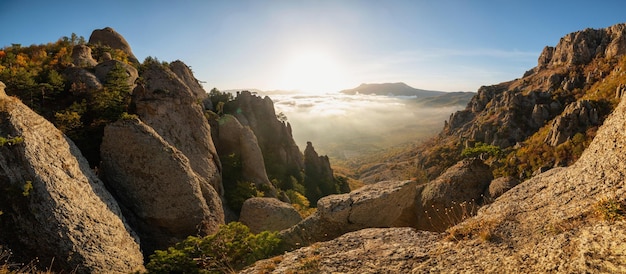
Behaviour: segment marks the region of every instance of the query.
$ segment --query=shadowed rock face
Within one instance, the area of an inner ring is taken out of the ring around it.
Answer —
[[[112,48],[121,50],[127,54],[129,58],[129,60],[135,63],[139,63],[137,59],[133,54],[130,46],[123,36],[118,33],[113,29],[108,27],[101,29],[97,29],[93,31],[89,39],[89,44],[100,44],[108,46]]]
[[[224,215],[219,195],[210,187],[203,190],[201,186],[202,179],[193,170],[189,161],[185,155],[166,141],[151,128],[135,118],[131,119],[121,120],[106,127],[101,148],[103,170],[110,187],[128,212],[129,219],[143,240],[146,254],[151,254],[154,249],[165,249],[190,235],[200,234],[205,235],[217,231],[219,225],[224,223]],[[205,195],[204,191],[209,191],[211,195]]]
[[[4,213],[0,222],[1,231],[0,240],[13,250],[15,257],[28,261],[37,258],[43,269],[52,265],[53,269],[75,270],[79,273],[127,273],[143,269],[143,257],[140,250],[138,238],[125,222],[118,204],[93,172],[75,145],[50,123],[14,98],[0,96],[0,136],[18,136],[24,139],[22,143],[0,146],[0,207]]]
[[[73,64],[80,67],[92,67],[96,65],[97,61],[93,59],[92,55],[91,54],[91,48],[85,45],[75,45],[72,51],[72,54]]]
[[[203,113],[202,108],[189,88],[168,68],[156,63],[148,66],[142,75],[145,82],[145,86],[139,86],[134,90],[132,101],[136,107],[136,111],[142,121],[151,127],[171,145],[180,150],[189,159],[192,169],[201,177],[203,190],[211,187],[221,195],[223,195],[223,190],[221,174],[221,164],[211,136],[211,129]]]

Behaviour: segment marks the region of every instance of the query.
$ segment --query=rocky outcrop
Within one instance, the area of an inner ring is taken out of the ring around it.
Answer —
[[[388,181],[366,186],[346,194],[326,196],[319,200],[317,209],[315,213],[296,225],[280,232],[286,246],[294,247],[320,241],[332,239],[345,233],[371,227],[389,227],[414,226],[416,222],[416,211],[417,183],[413,181],[401,181],[393,182]],[[373,212],[384,212],[384,214],[373,214]]]
[[[276,189],[269,181],[266,171],[262,153],[257,141],[256,137],[249,127],[243,127],[234,116],[226,114],[219,119],[218,137],[215,141],[218,155],[232,155],[238,159],[241,165],[240,170],[235,170],[246,180],[253,183],[259,189],[266,190],[266,196],[271,197],[276,197],[277,193]],[[224,182],[224,184],[234,184],[237,182]]]
[[[190,68],[180,60],[177,60],[169,64],[170,70],[175,73],[184,84],[190,89],[197,99],[202,100],[204,104],[208,104],[209,105],[204,105],[205,109],[212,109],[211,100],[205,100],[208,96],[207,92],[204,89],[199,82],[194,76]]]
[[[417,211],[418,215],[416,228],[433,231],[443,231],[463,219],[475,214],[478,209],[483,202],[483,195],[493,178],[490,168],[480,160],[476,158],[461,161],[448,169],[436,179],[426,184],[422,190],[418,200]]]
[[[544,141],[552,146],[556,146],[563,143],[576,134],[576,133],[583,132],[590,126],[599,124],[598,111],[589,100],[582,100],[569,105],[565,109],[562,114],[555,119],[553,121],[548,134]]]
[[[249,227],[252,233],[259,233],[263,231],[278,231],[289,228],[302,220],[302,218],[292,205],[278,200],[274,198],[258,197],[253,197],[245,201],[241,210],[239,221]]]
[[[322,197],[332,194],[337,194],[338,192],[335,185],[333,170],[331,169],[329,160],[327,156],[319,156],[315,150],[311,142],[307,142],[307,146],[304,152],[304,159],[305,173],[304,184],[309,201],[314,204]]]
[[[97,61],[93,59],[91,52],[91,48],[85,45],[76,45],[72,50],[72,55],[73,63],[75,66],[82,67],[92,67],[96,65]]]
[[[336,239],[286,253],[279,257],[257,262],[251,267],[240,272],[246,274],[267,273],[268,269],[273,269],[270,273],[409,273],[429,257],[431,251],[430,244],[442,236],[434,232],[417,231],[411,228],[369,228],[346,234]]]
[[[139,75],[137,69],[130,65],[116,60],[109,60],[98,64],[95,68],[95,75],[101,83],[106,83],[109,72],[118,66],[121,66],[125,70],[128,77],[127,82],[128,86],[132,89],[135,85],[135,82]]]
[[[0,98],[0,136],[20,137],[24,141],[11,145],[6,144],[0,148],[0,208],[3,212],[0,221],[0,242],[6,243],[14,252],[12,259],[17,258],[27,261],[34,260],[44,269],[75,271],[79,273],[127,273],[143,269],[143,259],[137,238],[133,231],[127,226],[117,203],[92,171],[76,146],[49,122],[29,109],[17,99],[6,97]]]
[[[130,46],[123,36],[118,33],[113,29],[109,27],[106,27],[102,29],[97,29],[93,31],[89,39],[89,44],[101,44],[112,48],[121,50],[128,55],[130,61],[135,63],[139,63],[137,59],[133,54]]]
[[[66,78],[68,82],[72,83],[72,91],[88,91],[99,90],[103,88],[102,84],[99,80],[93,73],[88,70],[84,68],[76,67],[67,68],[63,73]]]
[[[186,85],[167,67],[156,62],[148,65],[142,76],[146,85],[139,86],[134,90],[132,101],[136,107],[136,112],[144,123],[151,127],[171,145],[183,152],[190,162],[192,168],[200,177],[203,182],[203,191],[210,195],[209,187],[213,188],[222,196],[223,190],[221,175],[221,164],[211,137],[211,129],[203,113],[202,108],[196,101],[195,97]]]
[[[268,176],[280,178],[291,176],[298,177],[300,171],[304,168],[303,157],[293,138],[290,125],[277,119],[274,107],[272,100],[268,97],[261,98],[252,94],[248,91],[242,91],[237,94],[235,100],[228,102],[224,107],[224,112],[231,114],[244,126],[250,127],[256,136],[263,155],[265,164],[268,172]],[[272,174],[280,170],[290,170],[295,174]]]
[[[102,169],[110,188],[127,211],[130,220],[141,236],[147,255],[156,249],[164,249],[191,235],[201,234],[205,235],[216,231],[219,225],[224,223],[224,214],[219,195],[210,186],[203,189],[201,185],[203,181],[192,168],[189,160],[183,153],[161,137],[157,132],[136,118],[128,118],[109,125],[105,129],[103,140],[101,147]]]
[[[587,29],[569,34],[563,37],[555,48],[546,47],[539,58],[538,66],[543,67],[547,66],[551,67],[563,65],[578,65],[587,63],[596,57],[602,57],[611,58],[626,53],[626,24],[619,24],[603,29]]]
[[[495,179],[490,183],[488,188],[485,192],[484,197],[489,200],[494,200],[499,197],[507,191],[519,184],[519,180],[508,176],[500,177]]]

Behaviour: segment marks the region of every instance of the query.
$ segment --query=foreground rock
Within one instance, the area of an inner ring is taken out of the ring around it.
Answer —
[[[474,215],[483,202],[483,195],[493,178],[489,167],[480,160],[476,158],[462,160],[448,169],[436,179],[425,185],[421,192],[417,208],[418,215],[416,228],[432,231],[442,231],[468,217]]]
[[[417,231],[411,228],[370,228],[346,234],[332,241],[318,243],[314,245],[296,250],[274,258],[257,262],[251,267],[241,272],[249,274],[256,273],[267,273],[267,269],[273,269],[271,273],[409,273],[424,260],[429,257],[430,250],[428,244],[440,238],[439,234],[431,232]]]
[[[366,186],[346,194],[326,196],[318,201],[318,209],[315,213],[296,225],[280,233],[287,246],[294,247],[320,241],[332,239],[345,233],[365,228],[378,227],[390,227],[413,226],[416,222],[416,211],[417,183],[413,181],[392,182],[388,181]]]
[[[202,234],[206,235],[216,231],[224,221],[224,214],[219,195],[211,188],[203,190],[200,185],[202,181],[192,168],[190,162],[184,154],[167,142],[152,129],[136,118],[121,120],[106,127],[101,147],[102,167],[106,178],[121,204],[127,209],[129,218],[143,240],[145,252],[149,254],[156,249],[165,249],[191,235]],[[212,191],[208,196],[202,191]]]
[[[92,171],[76,146],[49,122],[29,109],[15,98],[0,98],[0,116],[2,120],[0,127],[0,137],[18,136],[24,139],[22,143],[0,146],[0,208],[4,212],[0,218],[0,241],[13,250],[15,259],[27,261],[38,259],[41,269],[66,270],[81,273],[125,273],[142,270],[143,258],[136,235],[129,228],[125,222],[117,203]]]
[[[249,227],[252,233],[258,233],[264,231],[278,231],[289,228],[302,220],[302,218],[292,205],[278,200],[274,198],[254,197],[245,201],[242,207],[239,221]]]

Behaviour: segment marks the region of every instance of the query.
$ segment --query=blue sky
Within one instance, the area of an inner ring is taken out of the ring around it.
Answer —
[[[356,86],[362,83],[403,82],[418,88],[451,91],[475,91],[478,87],[518,78],[527,70],[535,66],[537,58],[545,45],[555,46],[564,34],[587,28],[601,28],[626,21],[626,1],[465,1],[461,0],[365,1],[338,0],[334,1],[269,0],[265,1],[129,1],[123,0],[93,1],[53,1],[1,0],[0,5],[0,47],[16,43],[26,45],[47,43],[75,33],[88,39],[92,30],[110,26],[124,36],[139,60],[151,55],[163,61],[182,60],[192,68],[207,90],[213,87],[220,89],[255,88],[264,90],[293,89],[308,91],[335,91]]]

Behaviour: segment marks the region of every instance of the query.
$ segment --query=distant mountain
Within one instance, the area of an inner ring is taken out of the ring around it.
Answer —
[[[375,94],[380,95],[403,96],[415,96],[418,98],[431,97],[441,95],[446,92],[440,91],[436,91],[417,89],[410,86],[404,83],[400,82],[398,83],[386,83],[366,84],[364,83],[357,87],[352,89],[348,89],[340,91],[340,93],[351,95],[358,94]]]
[[[433,107],[438,107],[461,106],[466,106],[467,104],[476,94],[475,92],[447,92],[441,95],[430,97],[425,97],[416,99],[417,104],[422,106]]]

